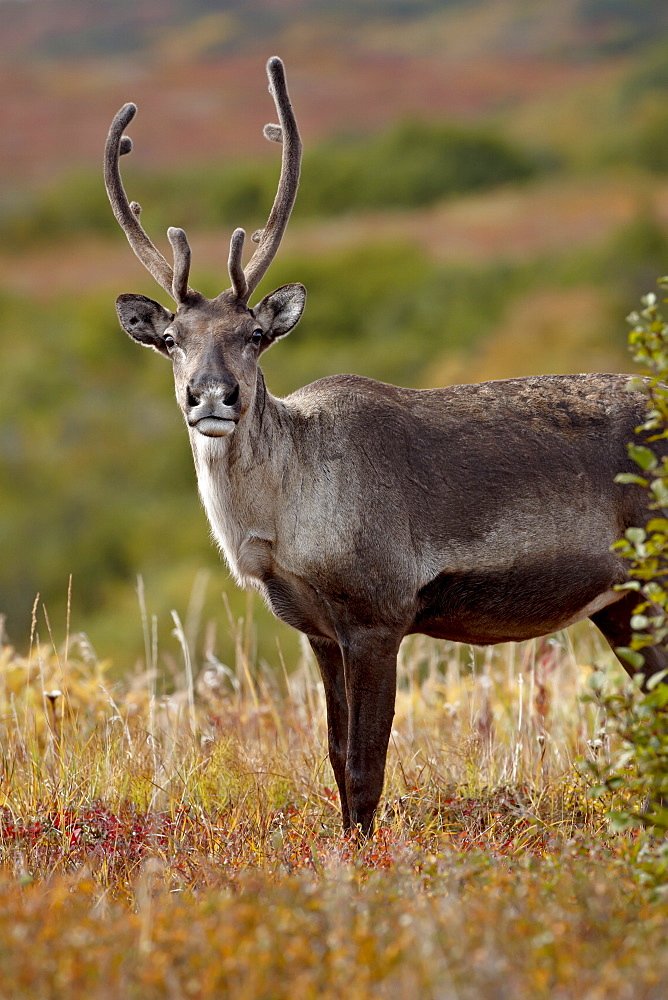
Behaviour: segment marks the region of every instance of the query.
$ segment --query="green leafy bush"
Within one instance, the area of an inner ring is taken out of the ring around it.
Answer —
[[[641,470],[639,474],[621,474],[618,481],[638,483],[647,491],[648,508],[658,515],[649,520],[645,528],[636,527],[628,529],[624,538],[614,546],[629,562],[631,581],[627,587],[638,591],[641,599],[632,623],[635,630],[631,649],[636,652],[649,645],[667,645],[668,629],[668,516],[668,455],[662,447],[659,454],[652,445],[668,440],[668,324],[662,313],[656,295],[652,293],[644,297],[642,311],[631,315],[630,320],[633,326],[630,336],[630,343],[635,359],[646,371],[646,378],[642,384],[648,400],[647,419],[639,429],[645,437],[645,444],[629,443],[629,453]],[[637,658],[634,665],[642,668],[642,660]],[[668,279],[663,279],[664,286],[668,287]]]
[[[665,670],[646,679],[642,673],[644,662],[642,650],[650,646],[668,647],[668,458],[662,445],[668,438],[668,325],[656,295],[652,293],[644,297],[642,311],[631,314],[630,345],[636,359],[647,375],[641,384],[647,395],[647,419],[637,430],[643,434],[643,444],[629,443],[629,453],[639,467],[639,472],[620,474],[616,481],[641,485],[647,492],[647,506],[656,516],[650,518],[645,528],[631,527],[614,547],[628,562],[631,580],[623,587],[637,592],[639,602],[631,623],[634,630],[630,647],[619,650],[624,659],[639,671],[633,682],[612,693],[604,693],[599,675],[593,677],[595,697],[608,717],[606,728],[617,748],[611,760],[590,765],[598,783],[593,790],[594,795],[612,793],[619,801],[609,815],[615,827],[625,829],[640,824],[668,832],[668,687]],[[662,866],[667,861],[662,847],[658,855]],[[668,278],[660,283],[668,288]]]

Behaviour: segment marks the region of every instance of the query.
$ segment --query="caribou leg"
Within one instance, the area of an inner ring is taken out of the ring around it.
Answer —
[[[590,620],[597,626],[615,653],[617,647],[629,647],[632,635],[631,618],[639,601],[638,593],[630,590],[622,599],[606,607],[590,616]],[[653,646],[641,650],[645,660],[643,672],[647,678],[660,671],[668,669],[668,651],[665,647]],[[633,676],[636,671],[618,655],[620,661],[629,675]]]
[[[341,638],[348,709],[348,737],[345,772],[346,795],[352,828],[359,829],[364,836],[369,836],[373,830],[374,816],[382,791],[387,751],[394,712],[396,688],[396,660],[401,637],[397,638],[385,631],[358,628]]]
[[[327,638],[309,637],[310,644],[316,657],[324,685],[327,713],[328,744],[330,760],[339,791],[344,832],[348,831],[351,825],[346,790],[345,774],[348,733],[348,707],[346,695],[342,654],[338,643]]]

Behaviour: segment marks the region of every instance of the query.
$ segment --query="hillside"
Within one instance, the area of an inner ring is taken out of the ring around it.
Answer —
[[[292,90],[305,136],[310,140],[344,131],[377,129],[406,115],[474,120],[491,116],[508,120],[546,117],[543,125],[532,119],[537,138],[554,138],[554,117],[575,92],[596,104],[598,88],[607,89],[668,25],[668,9],[658,0],[570,0],[556,5],[542,0],[462,0],[451,2],[322,3],[311,0],[219,4],[178,0],[159,0],[133,5],[117,0],[100,5],[92,0],[4,0],[0,4],[0,88],[12,97],[0,107],[4,183],[20,188],[24,183],[51,180],[56,173],[98,163],[100,144],[112,112],[129,98],[140,104],[142,128],[141,156],[149,167],[263,152],[256,123],[267,113],[257,70],[272,51],[279,52],[290,66]],[[570,128],[583,124],[585,109],[579,109]]]

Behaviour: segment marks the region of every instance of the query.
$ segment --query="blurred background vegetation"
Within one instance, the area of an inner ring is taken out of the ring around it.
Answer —
[[[544,372],[629,369],[624,318],[668,265],[668,5],[659,0],[360,0],[159,0],[135,5],[119,0],[0,0],[0,170],[0,605],[11,641],[25,646],[36,593],[62,633],[69,576],[73,576],[72,620],[121,669],[143,654],[135,579],[142,574],[149,608],[165,638],[176,607],[201,647],[208,622],[218,623],[217,654],[231,656],[223,592],[236,615],[246,614],[246,598],[235,589],[211,544],[197,496],[188,443],[173,397],[170,367],[153,353],[137,349],[116,325],[114,298],[130,290],[165,299],[129,250],[104,196],[100,164],[106,129],[120,104],[134,99],[141,110],[131,129],[136,151],[123,164],[127,190],[144,206],[143,222],[159,244],[168,225],[186,226],[194,251],[193,282],[209,295],[222,290],[230,230],[261,227],[271,202],[278,172],[277,148],[263,141],[260,127],[275,116],[266,88],[264,62],[274,52],[283,56],[306,147],[302,188],[284,247],[259,293],[286,281],[302,280],[310,290],[306,313],[295,333],[266,357],[265,371],[270,389],[282,395],[322,375],[348,370],[407,385],[426,386]],[[298,637],[260,613],[259,653],[274,658],[277,638],[288,663]]]

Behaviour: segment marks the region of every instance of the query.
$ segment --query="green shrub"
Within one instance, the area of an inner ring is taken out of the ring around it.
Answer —
[[[668,687],[665,670],[649,678],[643,677],[644,658],[642,650],[650,646],[668,647],[668,460],[662,445],[668,438],[668,324],[654,293],[644,296],[642,310],[631,315],[630,345],[635,359],[645,370],[646,378],[642,384],[647,396],[647,420],[637,429],[643,433],[644,444],[629,443],[629,453],[639,467],[639,472],[618,475],[617,481],[641,485],[647,492],[647,506],[656,516],[650,518],[645,528],[631,527],[614,547],[627,560],[631,579],[623,587],[637,592],[639,602],[631,623],[634,630],[630,647],[618,650],[624,659],[639,671],[633,682],[611,693],[604,692],[597,674],[593,679],[595,697],[608,717],[607,730],[617,748],[610,761],[590,765],[598,783],[593,790],[594,795],[611,793],[620,799],[609,815],[615,827],[622,830],[641,823],[659,831],[668,831]],[[662,871],[667,861],[662,847],[656,856]],[[668,288],[668,278],[661,283]]]
[[[668,458],[663,446],[658,454],[652,444],[668,441],[668,323],[662,313],[656,295],[652,293],[644,297],[642,311],[631,315],[630,320],[633,326],[630,336],[630,343],[635,359],[646,371],[646,379],[643,384],[648,403],[647,421],[638,429],[646,436],[644,445],[629,443],[629,453],[640,468],[640,474],[621,474],[618,481],[638,483],[647,491],[648,508],[658,515],[649,520],[645,529],[636,527],[628,529],[624,538],[614,546],[628,560],[631,580],[627,587],[638,591],[640,600],[633,623],[635,630],[631,649],[636,652],[649,645],[668,645]],[[668,288],[668,278],[662,282]]]

